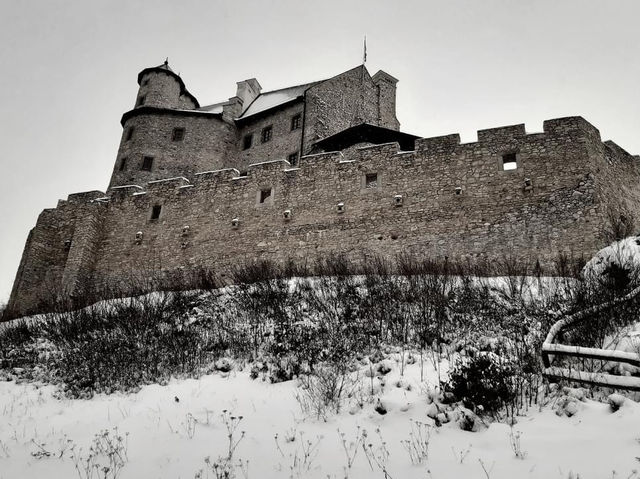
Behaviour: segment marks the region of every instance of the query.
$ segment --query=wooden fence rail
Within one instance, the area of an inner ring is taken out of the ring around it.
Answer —
[[[624,296],[583,310],[556,322],[551,328],[542,346],[542,358],[544,366],[543,374],[550,379],[562,379],[613,388],[632,390],[640,390],[640,377],[628,376],[619,376],[603,373],[583,371],[553,366],[554,359],[559,356],[568,356],[586,359],[596,359],[608,362],[627,363],[640,368],[640,355],[635,353],[578,346],[564,345],[555,342],[558,335],[565,330],[581,320],[592,315],[606,310],[618,305],[630,302],[640,294],[640,285]]]

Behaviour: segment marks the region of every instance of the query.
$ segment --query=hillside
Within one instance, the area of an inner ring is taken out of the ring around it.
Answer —
[[[634,395],[596,388],[584,389],[549,383],[541,376],[540,349],[545,333],[560,318],[624,293],[638,284],[632,254],[620,255],[638,246],[629,240],[602,251],[580,274],[544,276],[539,270],[513,267],[507,276],[487,278],[455,264],[413,263],[399,275],[383,265],[365,275],[352,275],[344,263],[334,262],[331,274],[306,278],[288,276],[267,263],[239,270],[236,285],[208,290],[162,293],[102,302],[83,309],[18,320],[0,327],[0,422],[0,479],[48,477],[55,478],[354,478],[369,477],[392,478],[637,478],[640,414]],[[590,317],[563,340],[573,344],[637,351],[637,302]],[[633,376],[637,370],[594,362],[578,364],[569,359],[565,364]],[[558,260],[557,271],[571,272],[567,262]]]

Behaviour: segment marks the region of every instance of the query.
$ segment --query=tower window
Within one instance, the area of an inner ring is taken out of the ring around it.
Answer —
[[[262,143],[265,143],[271,140],[272,136],[272,127],[271,125],[262,129],[261,138]]]
[[[134,132],[134,128],[132,125],[127,131],[125,138],[125,141],[129,141],[132,139]]]
[[[143,95],[139,97],[137,102],[137,106],[141,106],[145,104],[146,99],[146,95]]]
[[[518,166],[516,153],[510,153],[502,155],[502,170],[505,171],[516,170]]]
[[[378,186],[378,177],[377,173],[371,173],[365,175],[365,187],[368,188],[377,188]]]
[[[297,166],[298,162],[298,152],[295,152],[288,155],[287,159],[291,166]]]
[[[247,149],[251,148],[252,144],[252,140],[253,136],[252,134],[248,134],[243,137],[243,150],[247,150]]]
[[[183,128],[174,128],[172,134],[172,141],[177,142],[183,141],[185,133],[185,129]]]
[[[271,199],[272,193],[272,189],[270,188],[268,189],[264,189],[260,191],[259,202],[263,203],[267,202],[270,197]]]
[[[162,206],[160,205],[155,205],[152,207],[151,218],[149,219],[153,220],[157,220],[160,216],[162,208]]]
[[[151,171],[152,169],[154,158],[150,156],[144,156],[143,158],[143,162],[141,168],[141,170],[146,171]]]
[[[124,157],[120,160],[119,171],[125,171],[127,164],[127,157]]]
[[[301,126],[301,114],[295,114],[291,119],[291,131],[299,129]]]

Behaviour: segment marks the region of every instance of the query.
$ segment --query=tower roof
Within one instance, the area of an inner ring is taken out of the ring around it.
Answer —
[[[197,109],[201,106],[198,101],[187,89],[183,81],[180,76],[173,71],[170,67],[167,59],[160,65],[153,67],[149,67],[142,70],[138,75],[137,81],[140,86],[143,77],[147,74],[154,72],[167,74],[175,79],[179,83],[180,87],[180,94],[188,96],[195,104]]]

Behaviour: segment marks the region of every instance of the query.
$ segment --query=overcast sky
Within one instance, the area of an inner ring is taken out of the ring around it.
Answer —
[[[52,207],[69,193],[106,188],[121,136],[120,116],[133,106],[137,90],[136,78],[139,70],[162,63],[166,57],[201,104],[217,102],[235,95],[235,82],[256,76],[265,91],[329,77],[362,63],[362,36],[367,35],[368,57],[367,66],[372,74],[380,68],[400,79],[398,86],[398,116],[403,131],[426,137],[459,132],[463,141],[474,141],[478,129],[525,122],[528,132],[541,131],[544,119],[580,114],[600,129],[603,139],[611,139],[633,154],[640,154],[640,38],[638,34],[640,0],[515,0],[323,1],[113,0],[0,0],[0,102],[1,108],[0,149],[0,302],[7,301],[26,238],[42,209]]]

